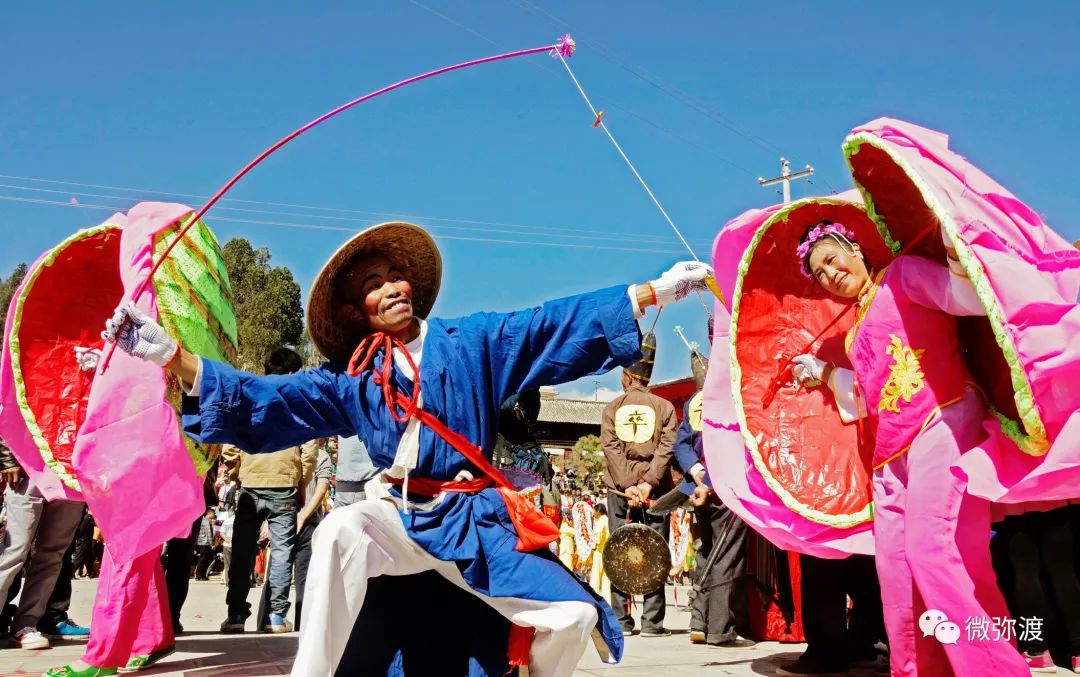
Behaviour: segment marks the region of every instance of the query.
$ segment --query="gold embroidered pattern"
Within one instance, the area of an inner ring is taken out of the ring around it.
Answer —
[[[878,408],[878,412],[889,411],[900,413],[899,402],[901,398],[907,403],[911,403],[912,397],[925,387],[925,376],[921,369],[919,359],[925,351],[921,349],[914,350],[909,346],[904,346],[900,338],[890,333],[890,344],[886,349],[886,355],[892,356],[894,363],[890,367],[890,377],[881,390],[881,398]]]

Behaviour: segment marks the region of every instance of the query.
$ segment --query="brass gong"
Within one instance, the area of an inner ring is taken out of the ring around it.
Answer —
[[[665,585],[671,568],[671,556],[667,543],[659,532],[645,525],[636,523],[625,525],[613,531],[603,552],[604,569],[613,587],[627,594],[649,594]]]

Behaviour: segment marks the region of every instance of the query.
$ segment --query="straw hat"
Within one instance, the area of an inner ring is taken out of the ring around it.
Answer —
[[[432,309],[441,284],[441,255],[432,237],[418,226],[403,222],[389,222],[373,226],[357,234],[339,248],[323,267],[316,278],[310,294],[307,311],[308,329],[314,344],[329,360],[347,361],[364,334],[350,334],[336,322],[334,297],[337,279],[359,255],[383,255],[402,268],[413,287],[412,305],[415,318],[425,318]]]

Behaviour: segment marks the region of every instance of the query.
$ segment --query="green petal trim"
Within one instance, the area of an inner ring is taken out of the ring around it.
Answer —
[[[173,249],[164,265],[166,274],[154,276],[154,288],[159,300],[159,315],[165,328],[174,336],[183,337],[184,347],[194,353],[219,361],[234,363],[238,347],[236,318],[233,309],[231,289],[221,250],[208,227],[200,220]],[[190,222],[192,215],[188,215],[174,226],[160,233],[155,240],[155,258],[159,259],[180,228]]]
[[[729,340],[730,344],[729,356],[731,379],[731,389],[734,400],[741,433],[756,468],[768,487],[777,495],[788,509],[813,522],[839,528],[850,528],[873,521],[873,502],[855,513],[839,514],[826,513],[809,507],[792,495],[772,474],[761,453],[757,438],[752,434],[747,422],[742,394],[742,370],[737,358],[738,321],[741,309],[742,286],[754,254],[766,232],[774,225],[785,222],[794,211],[809,204],[831,204],[861,208],[857,204],[846,201],[827,198],[809,198],[790,203],[763,222],[740,260],[735,288],[732,297],[732,307]]]
[[[56,459],[37,422],[36,417],[28,402],[26,385],[21,368],[21,343],[19,338],[26,296],[44,269],[53,265],[58,257],[71,245],[83,239],[97,236],[110,230],[121,230],[118,224],[105,223],[85,230],[81,230],[67,238],[51,250],[43,260],[29,272],[21,293],[17,298],[13,321],[9,334],[9,343],[16,400],[31,437],[45,464],[66,486],[75,491],[81,491],[77,478],[69,472],[65,466]]]
[[[959,234],[959,230],[949,211],[942,206],[936,194],[895,150],[889,143],[869,133],[863,132],[848,137],[843,144],[843,152],[854,181],[864,199],[868,214],[874,219],[887,242],[892,241],[887,224],[874,208],[873,197],[855,176],[852,160],[864,144],[872,146],[887,154],[919,191],[927,205],[936,216],[954,245],[959,259],[987,313],[992,331],[1010,369],[1010,378],[1020,422],[1014,421],[997,410],[993,412],[1001,424],[1003,432],[1025,453],[1034,456],[1042,456],[1048,451],[1050,444],[1047,432],[1034,401],[1033,392],[1002,310],[982,264]]]
[[[178,338],[186,350],[222,362],[235,363],[238,348],[237,329],[231,285],[220,246],[211,229],[199,220],[174,247],[154,280],[159,319],[170,335]],[[154,243],[154,259],[159,260],[175,237],[195,216],[189,213],[174,224],[158,233]],[[205,475],[212,465],[213,457],[206,447],[183,435],[186,447],[199,475]],[[179,411],[182,392],[177,381],[170,377],[166,399]]]
[[[117,668],[98,667],[90,666],[82,670],[75,670],[70,664],[50,669],[43,674],[47,677],[111,677],[118,674]]]

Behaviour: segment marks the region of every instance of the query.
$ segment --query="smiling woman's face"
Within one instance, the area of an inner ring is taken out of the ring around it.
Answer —
[[[813,245],[809,258],[809,268],[813,277],[826,291],[843,298],[855,298],[868,280],[869,272],[858,245],[854,245],[854,253],[831,236],[825,236]]]
[[[361,258],[353,264],[352,270],[346,274],[347,281],[342,293],[346,302],[342,310],[355,312],[355,316],[361,317],[368,331],[381,331],[393,334],[398,333],[408,328],[413,320],[412,285],[405,277],[403,272],[389,259],[379,256]]]

